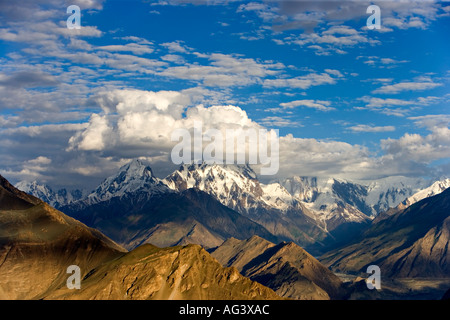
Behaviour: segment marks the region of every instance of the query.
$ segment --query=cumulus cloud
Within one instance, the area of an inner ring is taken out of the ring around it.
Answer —
[[[244,128],[248,127],[259,128],[258,124],[250,120],[244,110],[234,106],[217,106],[205,107],[201,104],[195,104],[203,100],[198,91],[190,89],[181,91],[161,91],[157,92],[137,90],[118,90],[100,93],[92,99],[103,109],[103,115],[93,114],[86,128],[73,136],[69,141],[69,150],[117,150],[118,154],[123,146],[126,153],[131,148],[136,148],[136,157],[146,148],[145,154],[152,154],[152,149],[157,148],[157,152],[167,152],[175,145],[171,140],[171,135],[174,130],[183,128],[192,129],[195,121],[202,123],[205,130],[213,128],[221,130],[232,127]]]
[[[70,149],[87,152],[93,151],[119,159],[126,159],[143,156],[153,160],[162,167],[169,168],[173,165],[169,157],[171,150],[177,142],[171,140],[171,134],[177,129],[185,129],[193,133],[196,123],[200,123],[204,132],[215,128],[225,136],[226,129],[235,129],[233,139],[244,133],[246,129],[262,129],[266,127],[277,128],[302,125],[288,118],[276,117],[267,117],[257,122],[253,121],[243,109],[230,105],[218,105],[207,107],[201,104],[195,104],[200,100],[187,92],[164,91],[156,92],[133,90],[117,90],[106,95],[100,93],[97,100],[103,111],[103,115],[92,115],[90,122],[70,138]],[[279,152],[280,170],[276,177],[285,177],[295,175],[304,175],[335,176],[350,179],[367,179],[395,174],[413,175],[426,173],[428,164],[435,160],[448,157],[450,150],[449,132],[447,126],[433,128],[431,135],[423,136],[416,134],[406,134],[398,139],[385,139],[380,141],[380,147],[384,154],[378,155],[371,152],[365,147],[338,141],[323,141],[315,139],[297,138],[290,134],[279,136]],[[354,132],[387,132],[394,131],[396,127],[390,126],[357,125],[348,128]],[[419,124],[428,118],[411,118]]]
[[[423,163],[427,164],[438,159],[446,159],[450,158],[450,129],[447,127],[435,127],[430,134],[423,136],[416,134],[406,134],[399,139],[386,139],[381,141],[381,148],[389,155],[391,155],[398,159],[406,159],[415,161],[419,163]]]

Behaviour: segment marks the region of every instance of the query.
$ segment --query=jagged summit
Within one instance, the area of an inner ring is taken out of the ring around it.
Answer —
[[[126,164],[121,167],[120,166],[119,172],[125,172],[127,173],[126,177],[152,177],[154,176],[151,168],[142,161],[138,159],[133,159],[133,160]]]
[[[42,184],[35,180],[31,182],[25,181],[21,181],[15,185],[16,188],[22,191],[35,196],[45,202],[49,204],[53,207],[58,209],[63,206],[74,202],[82,199],[86,192],[82,190],[77,189],[69,191],[65,188],[54,191],[51,187],[46,184]]]
[[[208,164],[204,162],[200,163],[185,164],[181,165],[178,170],[179,172],[200,170],[201,171],[217,170],[218,171],[222,170],[226,172],[235,172],[236,174],[240,174],[250,179],[257,179],[257,176],[253,169],[247,164],[240,165],[236,164]]]
[[[118,172],[105,179],[95,190],[90,193],[84,201],[88,204],[92,204],[102,201],[108,200],[114,197],[121,197],[125,195],[141,191],[150,194],[167,191],[168,188],[156,177],[154,175],[151,168],[138,159],[134,159],[120,168]]]

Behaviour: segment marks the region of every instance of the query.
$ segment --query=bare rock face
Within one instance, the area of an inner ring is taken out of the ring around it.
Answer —
[[[430,229],[423,237],[414,242],[411,246],[391,255],[381,264],[380,268],[387,270],[391,270],[391,274],[401,278],[420,277],[431,275],[440,278],[448,277],[450,274],[450,255],[448,251],[450,235],[450,216],[439,225]]]
[[[305,300],[324,300],[340,298],[343,294],[341,280],[312,256],[302,248],[292,242],[287,243],[283,242],[277,245],[254,235],[251,239],[245,240],[230,239],[213,251],[212,255],[217,258],[219,262],[226,266],[235,266],[242,274],[271,288],[282,297]]]
[[[178,246],[162,249],[146,243],[116,260],[111,261],[95,269],[81,281],[81,290],[70,290],[64,287],[47,296],[48,299],[100,299],[163,300],[189,300],[198,299],[202,300],[235,299],[247,300],[252,299],[281,299],[278,295],[270,289],[241,275],[236,268],[224,268],[201,247],[197,245]]]

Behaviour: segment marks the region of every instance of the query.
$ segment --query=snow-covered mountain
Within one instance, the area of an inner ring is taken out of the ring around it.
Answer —
[[[450,186],[450,178],[431,185],[424,180],[402,177],[391,177],[368,182],[354,182],[333,178],[303,177],[295,176],[280,182],[265,184],[260,182],[251,167],[239,165],[218,165],[196,164],[184,165],[163,179],[155,177],[150,167],[139,160],[134,160],[120,168],[118,172],[105,179],[95,190],[85,196],[62,191],[54,192],[48,186],[41,186],[36,183],[29,184],[23,183],[18,184],[19,188],[59,208],[69,204],[66,209],[71,212],[80,212],[86,208],[95,204],[108,203],[114,198],[114,203],[125,202],[130,203],[122,210],[136,210],[138,204],[142,207],[156,195],[179,194],[192,188],[205,192],[227,207],[232,209],[249,219],[261,225],[274,235],[283,239],[292,240],[303,245],[346,236],[350,237],[379,214],[402,203],[406,206],[426,197],[440,192]]]
[[[371,216],[375,216],[380,213],[388,210],[391,208],[395,207],[407,198],[424,189],[430,186],[431,182],[421,178],[412,178],[400,176],[393,176],[373,181],[367,184],[367,195],[364,200],[367,205],[371,208]]]
[[[115,197],[119,197],[120,198],[126,195],[134,194],[139,192],[144,193],[148,196],[169,191],[166,185],[159,179],[155,177],[150,167],[146,165],[140,160],[134,158],[134,160],[120,168],[118,172],[105,179],[97,188],[87,195],[87,197],[82,200],[86,205],[90,205],[96,203],[108,200]]]
[[[260,208],[273,209],[285,211],[292,207],[296,207],[298,203],[283,186],[277,183],[266,185],[259,182],[255,173],[249,166],[226,165],[191,164],[182,166],[164,179],[163,182],[170,188],[177,191],[183,191],[190,188],[195,188],[203,191],[213,196],[223,204],[241,213],[247,213],[253,209]]]
[[[31,182],[25,181],[21,181],[14,186],[22,191],[32,195],[48,203],[55,208],[59,208],[65,205],[72,203],[81,199],[86,195],[86,192],[78,189],[68,191],[65,188],[55,191],[49,186],[45,184],[41,184],[36,181]]]
[[[366,194],[366,189],[362,186],[342,180],[331,178],[327,179],[323,179],[315,177],[300,177],[296,176],[285,180],[281,183],[293,196],[302,202],[309,211],[313,213],[315,219],[322,222],[326,229],[330,232],[345,223],[367,223],[370,219],[367,213],[367,209],[363,200]]]
[[[327,232],[322,226],[298,199],[295,199],[280,183],[263,184],[258,180],[256,174],[249,166],[231,165],[190,164],[182,166],[163,180],[166,185],[173,190],[180,192],[190,188],[194,188],[207,193],[226,206],[263,226],[273,234],[283,239],[297,241],[304,245],[314,243],[315,239],[323,239],[327,236]]]
[[[79,200],[69,204],[71,210],[80,209],[115,198],[121,199],[125,197],[129,197],[134,198],[134,201],[142,203],[144,200],[148,200],[155,195],[162,194],[173,191],[164,184],[159,178],[155,177],[150,167],[137,158],[119,168],[118,172],[108,177],[95,189]],[[68,209],[61,206],[61,210]]]
[[[442,193],[445,189],[450,188],[450,178],[449,178],[434,182],[432,185],[427,188],[423,189],[419,191],[402,202],[399,206],[400,209],[405,208],[409,206],[426,198]]]
[[[429,186],[426,180],[419,178],[411,178],[398,176],[385,178],[365,183],[357,183],[348,181],[341,179],[330,178],[326,179],[314,177],[300,177],[296,176],[280,182],[293,196],[301,201],[320,219],[325,221],[334,220],[338,214],[347,221],[361,221],[374,217],[378,214],[398,205],[400,203],[417,192]]]

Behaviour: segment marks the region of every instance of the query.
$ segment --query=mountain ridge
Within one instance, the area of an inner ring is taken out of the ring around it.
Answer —
[[[126,250],[98,231],[88,227],[80,222],[51,207],[44,202],[12,187],[4,178],[0,176],[0,194],[8,189],[10,199],[0,195],[0,261],[0,275],[1,299],[40,299],[48,292],[59,286],[64,285],[67,278],[66,270],[69,265],[76,265],[80,267],[82,275],[103,262],[122,255]],[[10,206],[11,199],[19,199],[21,203],[25,201],[29,205]]]
[[[99,186],[82,199],[61,207],[62,210],[76,215],[91,206],[112,201],[118,203],[118,199],[126,199],[130,204],[127,210],[145,202],[170,193],[181,193],[191,188],[206,192],[224,205],[262,226],[275,236],[287,241],[292,240],[314,253],[320,253],[348,242],[366,229],[377,215],[384,216],[385,212],[380,210],[399,203],[413,194],[424,182],[420,179],[397,177],[386,178],[368,183],[360,184],[341,179],[322,179],[311,177],[293,177],[280,182],[262,184],[250,166],[193,164],[183,165],[163,179],[157,178],[153,173],[150,167],[140,160],[136,159],[121,167],[118,172],[105,179]],[[210,238],[210,245],[214,245],[224,239],[217,238],[199,224],[190,239]],[[152,235],[167,233],[168,226],[161,226]],[[189,230],[185,229],[185,239],[180,241],[187,241]],[[197,221],[189,222],[191,229]]]
[[[326,253],[320,257],[320,261],[337,272],[356,273],[365,272],[364,268],[370,264],[378,264],[386,277],[418,277],[422,276],[431,277],[449,277],[450,256],[447,251],[450,239],[449,235],[450,187],[441,193],[421,200],[404,209],[397,212],[388,217],[373,224],[361,237],[356,239],[350,244]]]
[[[223,265],[236,267],[242,274],[271,288],[282,297],[305,300],[321,300],[336,299],[342,297],[343,291],[341,280],[306,251],[293,242],[282,242],[277,245],[257,236],[245,240],[229,239],[210,253]]]

